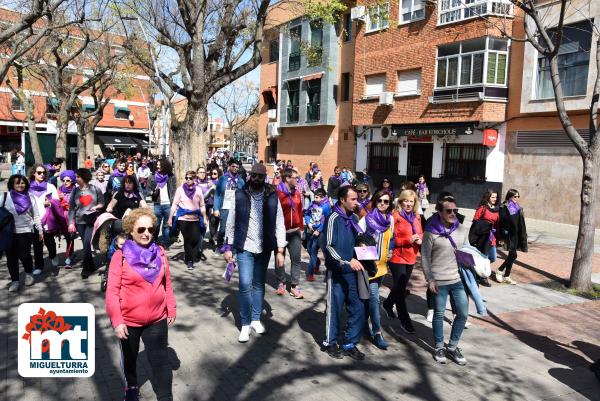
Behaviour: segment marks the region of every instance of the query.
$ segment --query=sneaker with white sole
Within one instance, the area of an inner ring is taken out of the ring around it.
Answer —
[[[51,259],[51,265],[55,268],[59,266],[59,261],[58,256],[55,256],[55,257]]]
[[[432,323],[434,314],[434,310],[432,309],[428,309],[426,316],[426,320],[431,323]]]
[[[238,341],[243,343],[249,341],[250,334],[251,330],[251,326],[249,325],[245,325],[241,327],[241,330],[238,339]]]
[[[457,347],[452,349],[452,348],[447,347],[446,349],[446,353],[449,359],[450,359],[459,365],[466,365],[467,361],[465,357],[462,354],[460,348]]]
[[[510,277],[504,277],[503,282],[504,283],[512,285],[516,285],[518,283],[515,281]]]
[[[496,271],[495,274],[495,279],[498,283],[502,283],[503,281],[503,275],[500,271]]]
[[[250,327],[258,334],[264,334],[266,331],[265,327],[264,327],[260,321],[252,321]]]
[[[26,274],[25,277],[25,284],[26,286],[30,286],[34,284],[35,280],[32,274]]]
[[[281,282],[280,282],[276,291],[276,294],[280,296],[284,295],[286,291],[286,288],[285,283]]]
[[[446,353],[446,349],[443,347],[439,347],[441,348],[436,348],[434,352],[434,358],[438,363],[445,364],[447,363]]]
[[[20,285],[19,281],[12,281],[8,289],[9,292],[17,292],[19,289]]]
[[[72,269],[72,263],[71,258],[67,257],[65,260],[65,269]]]
[[[303,299],[304,297],[299,287],[297,286],[293,287],[291,287],[289,292],[290,296],[294,297],[296,299]]]
[[[37,269],[34,269],[32,274],[34,275],[32,276],[37,276],[42,274],[43,270],[38,268],[36,268]]]

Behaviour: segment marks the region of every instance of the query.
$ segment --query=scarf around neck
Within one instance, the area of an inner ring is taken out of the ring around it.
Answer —
[[[367,208],[366,207],[370,201],[370,200],[368,197],[361,201],[359,198],[358,203],[358,207],[359,211],[365,208]]]
[[[157,171],[154,176],[155,178],[155,180],[159,188],[163,188],[166,185],[169,178],[168,174],[163,174]]]
[[[384,214],[377,208],[375,208],[365,216],[365,219],[367,228],[366,232],[370,234],[376,233],[380,234],[388,230],[390,226],[391,222],[391,218],[389,214]]]
[[[296,188],[294,188],[290,191],[287,186],[284,182],[280,182],[277,186],[277,190],[280,192],[284,193],[288,198],[289,196],[290,203],[292,210],[295,210],[294,200],[294,196],[296,192]]]
[[[36,198],[41,196],[47,192],[47,187],[48,183],[46,181],[38,182],[34,180],[30,185],[29,190]]]
[[[320,180],[311,180],[311,190],[313,191],[322,187],[321,184]]]
[[[9,192],[17,213],[19,215],[24,213],[31,208],[31,199],[28,192],[19,192],[15,190],[10,190]]]
[[[112,176],[115,177],[126,177],[124,176],[128,175],[126,170],[122,172],[121,172],[117,169],[113,171]]]
[[[195,183],[192,187],[191,187],[185,183],[182,186],[183,189],[186,196],[191,200],[193,200],[193,198],[196,192],[197,187]]]
[[[517,214],[521,209],[521,207],[515,202],[512,199],[508,201],[506,205],[510,215],[512,216],[513,215]]]
[[[238,175],[235,175],[231,174],[229,171],[224,174],[225,175],[227,180],[226,183],[226,189],[237,189],[238,183]]]
[[[145,280],[151,284],[153,284],[161,271],[162,261],[159,246],[153,243],[147,248],[140,245],[131,240],[126,240],[122,248],[124,257],[128,264]]]
[[[415,221],[416,216],[415,212],[412,212],[408,213],[403,209],[400,210],[400,215],[407,221],[411,224],[411,226],[413,234],[416,234],[417,232],[414,221]]]
[[[76,186],[72,185],[69,187],[65,186],[65,184],[62,184],[59,189],[62,194],[66,195],[70,195],[73,191],[75,187]]]
[[[353,230],[356,234],[364,232],[353,219],[353,213],[348,214],[339,202],[334,207],[334,211],[344,220],[345,224],[345,228],[348,233],[351,234]]]
[[[436,212],[431,218],[429,222],[425,228],[425,230],[433,234],[439,235],[443,237],[448,238],[454,248],[457,249],[456,243],[455,242],[451,235],[458,227],[460,223],[459,223],[458,219],[455,221],[448,231],[444,224],[442,222],[440,216]]]

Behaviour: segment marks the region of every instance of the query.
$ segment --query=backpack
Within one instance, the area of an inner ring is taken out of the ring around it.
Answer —
[[[15,220],[13,214],[5,208],[6,198],[9,193],[5,193],[0,210],[0,255],[5,251],[11,248],[15,229]]]

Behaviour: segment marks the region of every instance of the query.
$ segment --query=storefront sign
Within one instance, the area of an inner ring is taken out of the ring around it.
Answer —
[[[432,142],[432,137],[430,136],[409,136],[407,139],[409,143],[420,142]]]
[[[471,135],[475,132],[474,123],[450,123],[446,124],[430,124],[408,125],[396,125],[392,126],[392,130],[399,136],[417,137],[434,136],[444,136],[467,135]]]
[[[484,129],[483,132],[483,143],[482,143],[484,146],[495,147],[497,143],[498,137],[498,131],[495,129]]]

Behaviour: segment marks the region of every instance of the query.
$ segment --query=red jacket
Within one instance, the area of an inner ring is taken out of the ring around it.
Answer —
[[[283,192],[277,189],[277,193],[282,207],[285,225],[286,230],[299,229],[303,230],[304,224],[303,220],[302,197],[301,191],[296,190],[290,200],[290,196]],[[293,208],[291,207],[293,202]]]
[[[497,246],[497,237],[499,233],[499,211],[494,212],[490,211],[488,207],[481,205],[476,211],[472,221],[475,221],[481,219],[486,220],[492,223],[493,227],[496,231],[492,237],[490,243],[491,246]]]
[[[176,316],[176,303],[172,287],[168,262],[163,249],[161,247],[162,265],[162,271],[152,285],[128,265],[120,249],[115,252],[110,262],[108,284],[106,292],[106,309],[114,329],[123,322],[128,326],[138,327],[150,325],[166,318]]]
[[[420,246],[416,243],[411,242],[410,239],[413,235],[412,225],[405,219],[401,215],[399,211],[394,211],[392,215],[394,219],[394,244],[393,255],[389,262],[400,264],[405,264],[412,265],[416,263],[416,260],[419,253]],[[421,239],[423,239],[423,234],[421,220],[421,216],[417,214],[414,221],[415,228]]]

